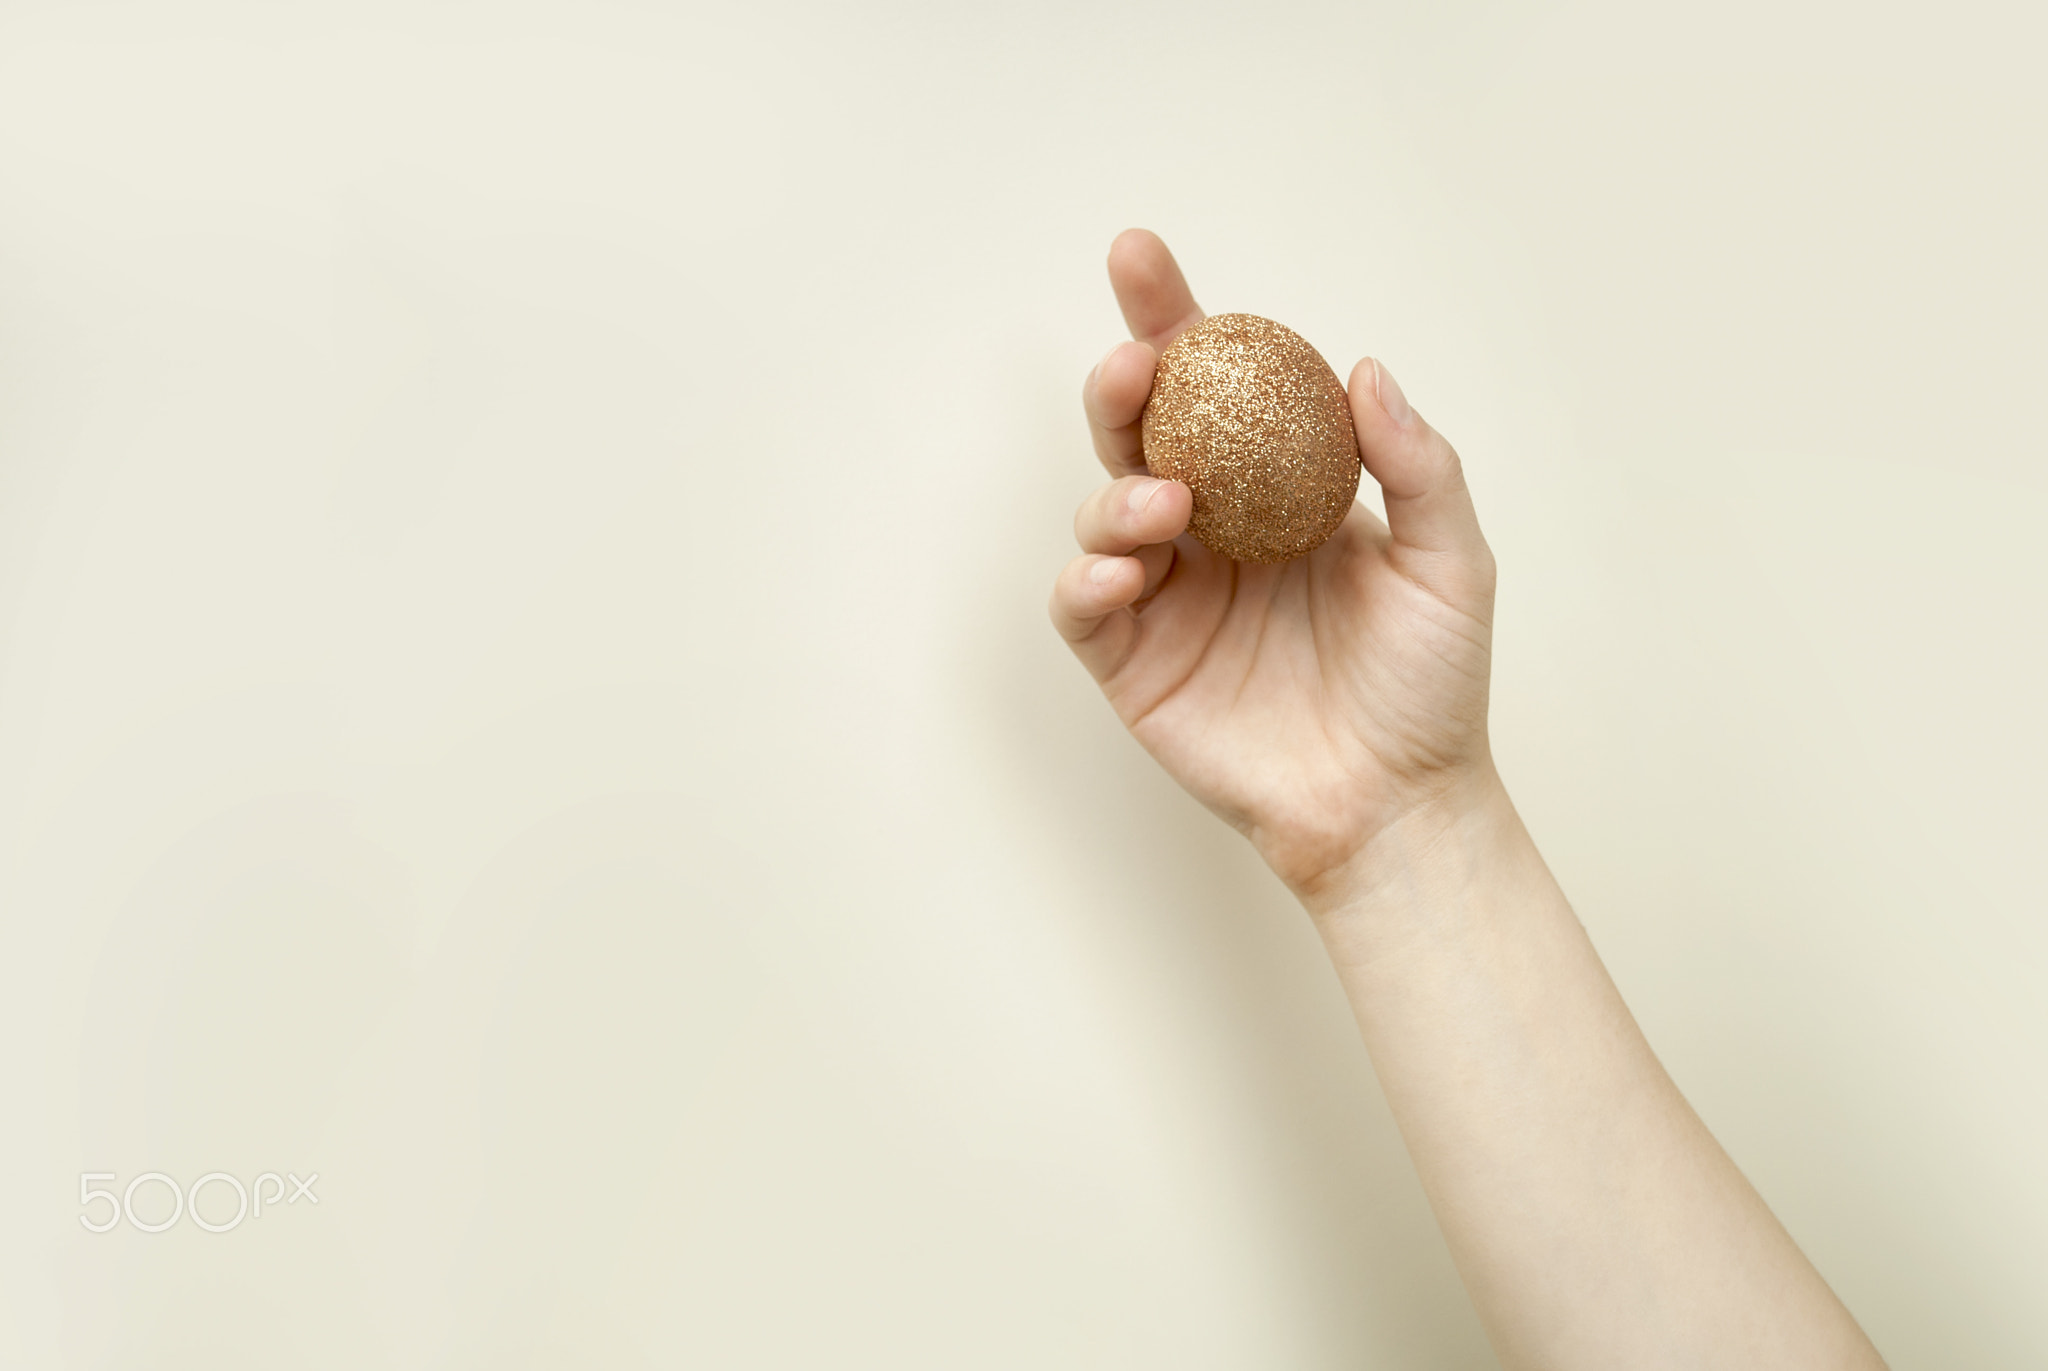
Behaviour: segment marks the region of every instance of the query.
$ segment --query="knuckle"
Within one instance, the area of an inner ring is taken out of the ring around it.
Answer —
[[[1092,531],[1101,521],[1101,511],[1105,487],[1099,487],[1086,497],[1076,511],[1073,524],[1076,541],[1086,545]]]
[[[1074,529],[1077,540],[1085,547],[1091,540],[1116,531],[1128,523],[1131,511],[1130,498],[1132,491],[1148,478],[1136,475],[1126,475],[1114,479],[1092,491],[1075,513]]]
[[[1070,633],[1076,617],[1073,602],[1073,564],[1069,563],[1057,578],[1047,601],[1047,611],[1050,619],[1063,634]]]
[[[1491,590],[1496,586],[1498,577],[1498,564],[1492,549],[1482,541],[1471,559],[1472,573],[1476,582],[1484,589]]]
[[[1439,433],[1430,429],[1428,441],[1428,453],[1432,464],[1447,477],[1462,481],[1463,473],[1461,458],[1451,443]]]

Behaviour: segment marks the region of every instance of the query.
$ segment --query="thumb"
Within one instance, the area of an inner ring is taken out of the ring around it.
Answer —
[[[1396,547],[1420,555],[1423,567],[1441,572],[1490,573],[1492,557],[1482,536],[1458,455],[1448,442],[1412,410],[1391,374],[1375,358],[1365,358],[1355,366],[1347,388],[1363,467],[1381,487],[1390,534]],[[1419,579],[1439,580],[1424,573]]]

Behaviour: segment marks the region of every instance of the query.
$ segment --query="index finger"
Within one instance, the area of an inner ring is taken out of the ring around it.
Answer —
[[[1083,404],[1097,457],[1112,476],[1120,477],[1146,471],[1142,450],[1141,417],[1150,392],[1158,355],[1146,344],[1128,341],[1113,347],[1089,374],[1083,386]]]

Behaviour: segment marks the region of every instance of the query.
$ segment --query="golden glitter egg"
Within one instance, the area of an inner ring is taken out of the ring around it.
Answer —
[[[1190,531],[1205,547],[1234,560],[1268,564],[1304,556],[1332,536],[1355,501],[1361,470],[1347,392],[1323,357],[1298,334],[1273,321],[1246,313],[1213,315],[1182,333],[1161,355],[1140,424],[1144,459],[1152,476],[1186,483],[1194,494]]]

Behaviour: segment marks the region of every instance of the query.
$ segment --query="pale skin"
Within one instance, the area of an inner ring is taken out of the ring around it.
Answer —
[[[1366,358],[1346,384],[1364,472],[1379,484],[1388,518],[1356,504],[1329,543],[1279,567],[1231,563],[1187,536],[1189,488],[1145,475],[1138,422],[1160,350],[1203,316],[1166,245],[1145,230],[1128,230],[1111,247],[1108,275],[1133,339],[1116,345],[1086,378],[1083,400],[1096,454],[1112,477],[1082,504],[1074,525],[1082,552],[1056,578],[1051,619],[1139,743],[1192,794],[1245,836],[1307,911],[1329,951],[1429,1200],[1496,1353],[1507,1368],[1883,1368],[1874,1346],[1680,1094],[1649,1047],[1509,799],[1489,751],[1487,705],[1495,568],[1455,451],[1407,402],[1384,365]]]

